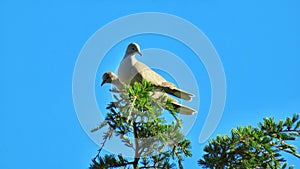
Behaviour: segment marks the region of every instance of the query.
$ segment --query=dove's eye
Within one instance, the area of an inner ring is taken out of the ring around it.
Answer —
[[[132,50],[135,50],[135,48],[132,48]]]

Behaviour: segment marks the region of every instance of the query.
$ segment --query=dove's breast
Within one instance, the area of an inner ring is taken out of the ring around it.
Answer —
[[[132,57],[135,57],[133,56],[129,57],[125,57],[121,62],[118,69],[118,74],[119,80],[123,83],[130,84],[131,80],[133,79],[132,72],[132,68],[136,61],[136,59]]]

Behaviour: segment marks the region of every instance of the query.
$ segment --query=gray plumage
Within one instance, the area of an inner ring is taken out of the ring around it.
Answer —
[[[138,61],[135,56],[137,54],[142,55],[140,51],[140,49],[139,45],[135,43],[132,43],[128,45],[125,55],[119,66],[118,71],[118,75],[121,82],[128,84],[132,84],[135,82],[141,82],[145,80],[152,83],[152,85],[158,89],[163,91],[169,94],[185,100],[189,100],[190,101],[194,95],[190,93],[177,88],[175,84],[172,83],[167,81],[161,76],[154,71],[146,65],[141,62]]]

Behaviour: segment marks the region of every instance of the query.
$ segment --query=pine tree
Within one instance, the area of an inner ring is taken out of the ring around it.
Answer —
[[[205,168],[214,168],[218,169],[231,168],[235,169],[238,168],[270,168],[275,169],[282,168],[286,168],[288,164],[282,155],[282,152],[291,154],[300,159],[300,157],[295,146],[290,143],[298,138],[300,134],[299,126],[300,126],[299,114],[295,114],[292,118],[289,117],[276,123],[273,118],[264,118],[263,123],[259,123],[257,129],[251,126],[243,127],[238,127],[231,130],[231,136],[225,135],[219,135],[214,139],[210,140],[209,144],[205,146],[203,158],[198,161],[199,165]],[[293,169],[293,166],[288,167]]]
[[[150,96],[153,89],[151,83],[144,82],[142,83],[136,83],[132,86],[128,86],[124,85],[124,89],[120,90],[114,88],[110,91],[114,93],[115,100],[108,105],[106,109],[108,110],[105,120],[96,128],[92,130],[93,132],[104,127],[108,128],[103,137],[102,146],[93,160],[90,169],[121,168],[127,169],[131,168],[135,169],[150,168],[183,168],[182,162],[186,156],[187,157],[192,156],[190,149],[191,148],[189,140],[185,138],[181,131],[181,122],[173,108],[170,101],[166,102],[164,96],[158,99],[154,99]],[[106,142],[113,136],[119,137],[126,146],[132,149],[134,156],[133,158],[125,158],[120,154],[116,155],[112,154],[101,155],[101,151]],[[168,113],[163,109],[168,107],[168,109],[174,119],[169,124],[164,117],[164,113]]]

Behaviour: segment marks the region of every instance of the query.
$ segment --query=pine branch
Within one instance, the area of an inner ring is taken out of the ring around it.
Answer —
[[[108,112],[104,122],[91,131],[97,131],[105,126],[109,126],[109,130],[104,135],[102,145],[93,161],[93,165],[89,168],[96,169],[104,168],[133,167],[134,169],[141,168],[164,168],[166,169],[173,168],[177,165],[172,162],[177,160],[177,164],[181,169],[182,167],[183,156],[191,156],[191,152],[188,150],[190,147],[190,142],[186,140],[181,132],[181,121],[174,110],[169,109],[175,120],[169,124],[164,120],[163,113],[164,110],[162,105],[166,103],[164,98],[156,100],[148,94],[153,91],[153,86],[149,83],[144,82],[142,83],[136,83],[132,86],[128,86],[124,85],[124,90],[114,90],[115,94],[114,96],[115,101],[111,102],[107,107]],[[116,158],[115,156],[111,155],[100,156],[100,152],[107,141],[114,135],[120,137],[125,146],[132,148],[134,152],[134,161],[128,161],[120,155]],[[176,148],[176,155],[171,158],[172,154],[170,149]],[[133,136],[132,141],[128,136]]]
[[[199,165],[209,168],[227,168],[225,167],[234,168],[254,168],[258,167],[267,168],[278,168],[281,166],[287,165],[284,159],[280,153],[282,151],[292,154],[300,159],[300,155],[297,153],[297,149],[293,145],[287,144],[287,141],[295,140],[299,135],[299,129],[300,124],[299,115],[295,114],[292,118],[288,118],[284,121],[280,120],[277,124],[273,118],[264,118],[264,122],[258,124],[259,128],[253,128],[252,126],[242,127],[237,127],[236,129],[232,129],[231,136],[226,135],[222,136],[217,136],[216,139],[212,139],[206,147],[205,145],[204,151],[207,152],[203,155],[203,159],[198,160]]]

